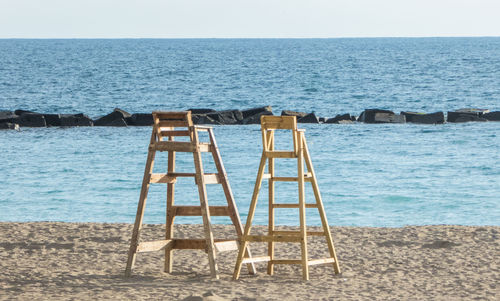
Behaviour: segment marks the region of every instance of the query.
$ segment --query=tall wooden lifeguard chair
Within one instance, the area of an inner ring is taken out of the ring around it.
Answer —
[[[214,239],[211,223],[211,216],[229,216],[236,229],[237,236],[241,237],[243,229],[224,166],[215,139],[212,128],[208,127],[194,126],[191,117],[191,111],[185,112],[153,112],[153,127],[138,206],[128,257],[125,275],[130,277],[137,253],[164,250],[165,254],[164,270],[168,273],[172,273],[173,249],[201,249],[208,253],[209,264],[212,277],[219,278],[216,260],[216,251],[238,250],[238,240]],[[167,183],[166,239],[156,241],[144,242],[139,242],[145,207],[149,189],[150,183]],[[204,229],[204,239],[183,239],[174,237],[174,220],[176,216],[202,216]],[[200,206],[188,206],[174,205],[174,188],[178,177],[193,177],[198,188]],[[227,201],[227,206],[208,206],[206,184],[221,184]],[[176,152],[189,152],[193,153],[195,173],[183,173],[175,172],[175,164]],[[156,151],[168,152],[167,173],[161,174],[153,173]],[[204,173],[202,162],[202,152],[211,152],[218,173]],[[199,139],[199,132],[208,132],[210,142],[202,143]],[[188,142],[174,141],[174,137],[180,136],[188,137]],[[255,273],[255,267],[249,263],[248,268],[251,274]],[[245,254],[250,257],[250,252],[246,250]]]
[[[320,264],[332,264],[335,274],[340,273],[339,265],[316,178],[303,130],[297,128],[296,116],[261,116],[261,124],[263,151],[244,232],[241,240],[240,247],[233,276],[235,280],[239,278],[241,267],[243,263],[267,262],[267,273],[272,276],[274,264],[302,264],[302,275],[304,280],[309,280],[309,266]],[[256,209],[259,193],[263,179],[267,179],[269,183],[269,222],[267,235],[250,235],[252,223]],[[275,231],[275,210],[280,208],[298,208],[300,219],[300,231]],[[280,181],[291,182],[298,182],[298,203],[275,203],[275,183]],[[329,251],[330,257],[321,259],[308,259],[307,239],[309,235],[325,236]],[[301,244],[301,259],[275,259],[274,246],[275,242],[296,242]],[[276,158],[297,158],[298,177],[275,177],[275,162]],[[294,149],[290,151],[275,150],[275,130],[291,130]],[[306,231],[306,208],[317,208],[321,219],[323,231]],[[249,242],[268,242],[268,255],[250,258],[246,254]],[[305,182],[311,182],[316,202],[314,203],[305,203]],[[268,162],[268,173],[265,173],[266,162]],[[304,171],[304,160],[307,167],[307,172]]]

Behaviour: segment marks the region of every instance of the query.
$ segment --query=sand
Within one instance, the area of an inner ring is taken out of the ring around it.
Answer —
[[[143,299],[164,300],[500,300],[500,227],[440,226],[415,226],[399,228],[332,227],[335,242],[342,271],[342,275],[334,275],[332,265],[319,265],[310,267],[310,282],[302,281],[299,266],[276,266],[275,276],[265,274],[265,264],[257,264],[258,275],[249,275],[244,267],[239,281],[231,281],[236,255],[235,251],[219,253],[218,259],[221,280],[210,279],[207,255],[201,251],[181,250],[175,252],[174,274],[163,273],[163,252],[140,253],[131,278],[123,277],[132,225],[127,224],[77,223],[58,223],[50,222],[16,223],[5,222],[0,224],[0,300],[43,300],[122,299],[139,300]],[[327,254],[324,239],[315,237],[309,244],[310,256],[317,258]],[[283,258],[299,258],[297,245],[279,244],[276,254]],[[185,237],[200,236],[201,227],[192,225],[178,225],[176,234]],[[145,225],[143,239],[162,238],[162,225]],[[234,229],[230,226],[215,225],[217,237],[231,237]],[[264,254],[264,243],[253,243],[252,248],[254,255]],[[262,231],[263,227],[256,227],[256,232]]]

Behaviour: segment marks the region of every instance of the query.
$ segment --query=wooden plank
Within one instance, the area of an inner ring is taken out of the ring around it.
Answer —
[[[245,241],[252,242],[272,242],[270,241],[277,242],[301,242],[303,237],[291,235],[248,235],[241,238]]]
[[[271,174],[267,173],[263,175],[262,178],[263,179],[271,179]]]
[[[155,152],[150,149],[148,153],[142,184],[135,221],[130,245],[125,273],[125,277],[130,277],[132,269],[135,263],[137,252],[137,247],[139,244],[140,232],[142,227],[142,223],[149,189],[150,181],[150,177],[153,170],[155,157]],[[150,144],[154,142],[156,138],[156,134],[154,128],[151,135]]]
[[[269,220],[268,229],[268,233],[274,235],[275,225],[275,214],[274,210],[275,208],[273,205],[275,201],[275,185],[274,181],[270,181],[268,185],[268,197],[269,203],[268,208]],[[274,249],[275,245],[273,240],[268,243],[268,255],[270,259],[267,266],[267,271],[268,275],[274,275],[274,267],[272,262],[274,258]],[[269,158],[268,170],[271,178],[275,178],[275,165],[274,158]],[[269,150],[274,151],[275,144],[274,137],[274,131],[267,132],[269,143]]]
[[[171,209],[174,205],[175,189],[175,180],[167,184],[167,193],[166,216],[165,235],[165,239],[172,239],[174,232],[174,228],[175,212]],[[166,248],[165,252],[164,271],[167,273],[172,273],[174,252],[172,248]],[[175,170],[175,162],[176,152],[168,152],[167,173],[172,174]],[[167,138],[171,141],[174,141],[174,137]]]
[[[174,239],[174,244],[173,248],[176,249],[198,249],[205,250],[206,248],[207,243],[205,239]]]
[[[160,118],[158,125],[159,128],[168,127],[188,127],[189,125],[188,121],[180,119],[166,119]]]
[[[333,263],[335,262],[335,259],[333,258],[326,258],[324,259],[319,259],[309,260],[308,263],[309,266],[314,265],[322,264]]]
[[[300,208],[300,205],[298,204],[288,204],[280,203],[277,203],[273,204],[274,208]],[[308,208],[317,208],[318,205],[316,204],[305,204],[305,207]]]
[[[277,260],[272,260],[271,262],[274,264],[302,264],[302,260],[298,259],[299,260],[291,259],[279,259]]]
[[[214,243],[215,247],[218,252],[231,251],[238,250],[239,246],[237,241],[235,240],[230,240],[226,241],[217,241]]]
[[[297,155],[292,151],[265,151],[265,156],[268,158],[297,158]]]
[[[294,116],[262,116],[261,119],[261,125],[262,129],[285,129],[294,130],[297,128],[296,117]]]
[[[196,146],[195,152],[193,152],[193,156],[196,174],[196,183],[198,187],[202,218],[203,218],[204,234],[206,242],[206,249],[208,256],[209,264],[212,278],[219,279],[217,262],[216,261],[216,255],[214,245],[214,240],[212,228],[211,224],[210,211],[207,198],[207,193],[204,178],[204,171],[202,163],[201,150],[199,143],[199,139],[197,131],[193,131],[193,142]]]
[[[158,251],[162,250],[166,248],[172,248],[174,244],[173,240],[169,239],[170,240],[162,240],[145,242],[141,242],[137,247],[137,251],[138,253],[143,252],[149,252]]]
[[[321,219],[322,225],[326,235],[325,235],[331,258],[334,258],[333,266],[335,274],[340,274],[340,268],[335,249],[329,226],[323,204],[321,196],[317,182],[314,169],[308,148],[306,140],[305,135],[302,135],[302,137],[304,148],[304,156],[306,164],[308,170],[312,175],[312,182],[313,190],[318,208],[319,214]]]
[[[229,182],[227,175],[217,144],[213,131],[212,127],[207,127],[208,132],[211,145],[212,145],[211,151],[218,174],[218,179],[220,180],[228,206],[228,212],[237,233],[239,239],[243,234],[243,229],[239,214]],[[249,274],[256,274],[256,270],[253,263],[248,263],[247,267]],[[249,248],[245,248],[244,256],[248,257],[252,257],[251,253]]]
[[[211,147],[212,145],[208,143],[199,143],[198,145],[200,153],[201,152],[211,152]]]
[[[260,256],[256,257],[248,258],[243,258],[242,262],[243,264],[250,263],[262,262],[266,262],[271,260],[269,256]]]
[[[205,184],[221,184],[221,182],[218,174],[213,173],[207,174],[208,173],[204,174],[204,178]]]
[[[171,175],[155,173],[156,174],[151,174],[150,183],[162,183],[171,184],[176,182],[176,177],[171,176]]]
[[[164,130],[166,131],[161,131],[160,134],[163,137],[180,136],[190,136],[190,132],[187,130]]]
[[[300,231],[282,230],[277,230],[273,231],[273,234],[278,235],[301,235],[301,233]],[[307,231],[307,235],[310,236],[325,236],[325,232],[319,231]]]
[[[289,182],[298,182],[298,177],[272,177],[271,179],[274,181]],[[308,177],[304,177],[304,181],[307,182],[311,182],[312,180],[312,178]]]
[[[173,206],[171,210],[175,210],[175,216],[202,216],[202,210],[200,206]],[[228,206],[209,206],[210,215],[213,216],[229,216]]]
[[[190,142],[167,141],[166,141],[159,141],[152,145],[153,149],[157,151],[169,151],[188,152],[194,152],[195,150],[195,146]]]
[[[187,116],[190,115],[190,112],[186,111],[153,111],[152,114],[157,117],[155,118],[164,119],[186,119]]]
[[[305,195],[304,170],[304,150],[303,146],[304,142],[302,138],[304,133],[300,133],[298,137],[298,152],[297,167],[298,175],[299,205],[299,210],[300,230],[302,238],[301,243],[301,248],[302,270],[303,280],[309,280],[308,259],[307,240],[306,217]]]

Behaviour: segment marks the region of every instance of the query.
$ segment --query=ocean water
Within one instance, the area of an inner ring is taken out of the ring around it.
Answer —
[[[434,112],[469,107],[500,109],[500,38],[446,38],[398,39],[158,40],[0,40],[0,110],[26,109],[50,113],[85,113],[95,117],[106,114],[116,107],[132,112],[149,112],[153,110],[182,110],[193,107],[224,109],[271,105],[276,115],[283,109],[315,112],[320,116],[330,117],[340,113],[358,114],[365,108]],[[304,125],[330,225],[395,226],[433,224],[500,225],[500,122],[433,125],[396,124]],[[25,128],[20,132],[0,130],[0,221],[134,222],[151,128],[147,127],[112,128],[103,127],[77,128]],[[261,140],[258,125],[241,126],[215,126],[215,133],[242,219],[246,218],[260,158]],[[147,223],[162,223],[165,219],[165,185],[152,185],[145,216]],[[195,204],[198,196],[192,179],[182,179],[177,186],[176,201],[180,204]],[[277,202],[293,202],[297,199],[296,183],[277,183]],[[277,209],[277,224],[298,225],[298,211],[291,209]],[[267,223],[267,186],[263,186],[255,223]],[[221,187],[210,184],[208,194],[210,205],[224,204]],[[193,171],[192,156],[178,156],[177,164],[181,171]],[[280,176],[294,175],[296,168],[292,161],[277,166]],[[307,218],[309,224],[320,224],[318,214],[310,208]],[[167,160],[160,155],[155,172],[162,172]],[[177,222],[201,222],[200,218],[179,217]],[[214,170],[209,157],[203,157],[206,170]],[[228,223],[230,219],[214,216],[214,222]],[[308,199],[312,201],[312,191],[307,188]]]

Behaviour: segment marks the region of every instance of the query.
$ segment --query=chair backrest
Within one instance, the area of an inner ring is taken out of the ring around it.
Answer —
[[[296,117],[294,116],[274,116],[264,115],[262,116],[261,117],[261,126],[262,130],[288,129],[289,130],[297,130],[297,124]]]
[[[153,131],[156,135],[157,141],[161,141],[165,137],[169,137],[169,141],[172,136],[190,136],[191,134],[190,128],[193,126],[191,115],[191,111],[165,112],[167,111],[155,111],[152,113],[153,117]],[[179,130],[174,129],[180,127],[186,129]]]

